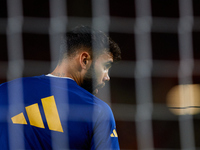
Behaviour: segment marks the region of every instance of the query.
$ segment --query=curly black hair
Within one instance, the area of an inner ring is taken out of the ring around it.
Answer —
[[[60,57],[59,61],[62,61],[62,59],[68,57],[72,56],[82,47],[88,48],[88,52],[92,55],[96,54],[95,55],[97,56],[101,54],[105,51],[110,52],[112,54],[114,62],[117,61],[119,61],[121,58],[121,51],[117,43],[116,43],[109,37],[104,33],[101,31],[90,28],[92,27],[86,26],[77,26],[72,30],[66,33],[62,40],[60,50]]]

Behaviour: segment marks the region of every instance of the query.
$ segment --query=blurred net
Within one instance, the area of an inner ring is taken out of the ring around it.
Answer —
[[[112,39],[118,43],[122,51],[122,61],[112,67],[110,74],[111,81],[97,96],[108,103],[111,107],[114,113],[116,119],[120,145],[121,149],[157,149],[161,150],[172,149],[196,149],[200,148],[199,123],[200,125],[199,103],[200,99],[196,95],[198,90],[193,90],[188,94],[187,92],[191,90],[189,85],[199,84],[199,77],[200,53],[199,48],[200,14],[198,10],[200,3],[198,0],[173,0],[168,1],[148,0],[128,0],[124,1],[118,0],[89,0],[85,1],[71,0],[54,0],[39,2],[32,0],[28,2],[21,0],[2,0],[0,4],[1,15],[0,16],[0,37],[1,43],[0,70],[1,68],[0,79],[1,83],[23,76],[31,76],[49,73],[55,67],[58,54],[60,36],[73,27],[80,24],[87,25],[97,28],[110,35]],[[181,87],[172,96],[167,94],[177,85]],[[184,113],[179,112],[192,107],[195,111]],[[24,108],[22,95],[21,100],[17,105]],[[188,85],[186,88],[180,85]],[[11,88],[11,92],[17,90]],[[178,114],[173,112],[178,110]],[[14,139],[10,139],[11,144]]]

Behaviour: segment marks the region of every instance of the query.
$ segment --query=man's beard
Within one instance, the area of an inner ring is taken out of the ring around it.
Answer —
[[[94,93],[96,85],[97,85],[97,78],[95,72],[94,67],[92,64],[91,66],[85,75],[83,79],[83,84],[82,82],[81,87],[88,91],[89,92],[93,94],[97,94],[95,93]]]

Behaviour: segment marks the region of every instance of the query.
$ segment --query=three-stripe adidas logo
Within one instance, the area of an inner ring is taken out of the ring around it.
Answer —
[[[54,131],[63,132],[63,130],[60,119],[57,108],[55,101],[54,95],[49,97],[43,98],[41,100],[47,122],[49,129]],[[29,106],[25,107],[26,111],[30,124],[30,125],[41,128],[45,128],[41,115],[38,105],[38,103],[36,103]],[[12,122],[15,124],[27,124],[27,122],[25,118],[23,113],[21,113],[11,118]]]
[[[116,129],[114,129],[112,133],[111,132],[110,137],[118,137],[118,135],[116,131]]]

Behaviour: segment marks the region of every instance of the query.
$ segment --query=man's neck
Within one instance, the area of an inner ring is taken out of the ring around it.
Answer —
[[[52,71],[51,75],[63,78],[70,78],[74,80],[78,85],[81,85],[81,76],[78,71],[72,69],[76,69],[74,68],[67,68],[60,65],[61,66],[57,66],[53,72]]]

